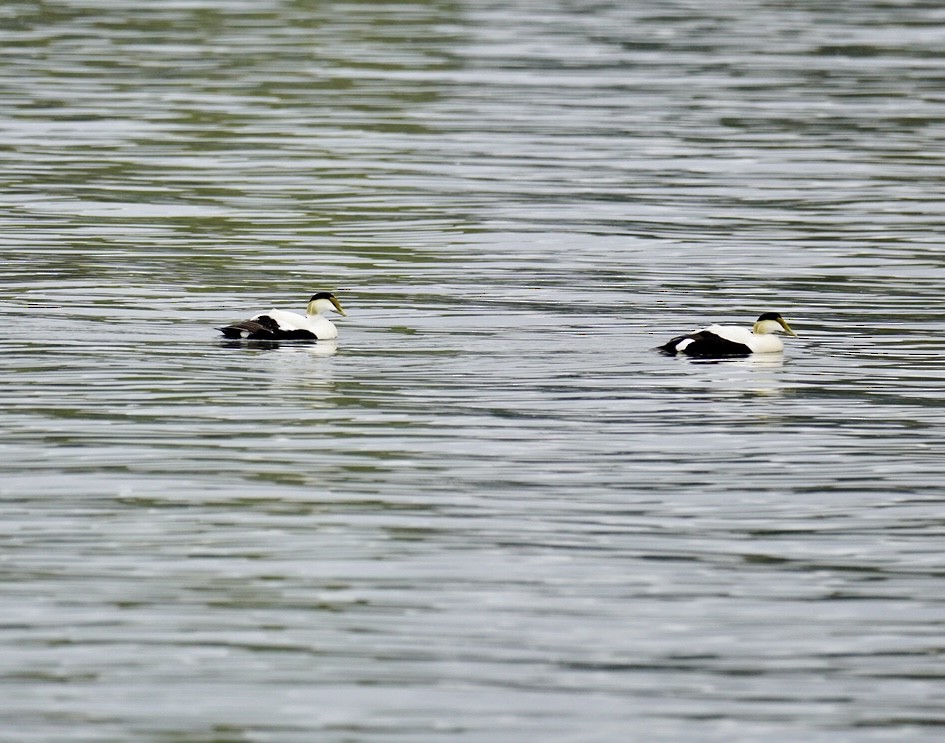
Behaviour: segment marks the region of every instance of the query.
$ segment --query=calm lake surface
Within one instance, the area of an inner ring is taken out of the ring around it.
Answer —
[[[945,169],[945,7],[927,2],[472,2],[422,2],[11,0],[0,5],[0,220],[3,418],[0,430],[0,742],[284,742],[939,741],[945,733]],[[776,358],[703,363],[658,356],[652,347],[709,321],[745,323],[780,310],[800,335]],[[335,290],[347,310],[336,346],[223,344],[215,327],[276,306],[300,311],[316,290]]]

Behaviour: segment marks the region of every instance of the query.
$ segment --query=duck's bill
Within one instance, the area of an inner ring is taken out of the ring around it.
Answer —
[[[332,296],[330,300],[332,304],[339,314],[346,317],[346,313],[336,298]]]
[[[783,318],[779,318],[778,321],[781,326],[782,326],[786,333],[793,337],[797,337],[797,334],[792,330],[788,324]]]

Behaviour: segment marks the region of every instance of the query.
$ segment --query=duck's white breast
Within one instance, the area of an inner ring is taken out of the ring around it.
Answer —
[[[777,335],[769,334],[752,334],[752,339],[750,345],[754,353],[774,353],[782,351],[784,347],[783,342]]]
[[[310,323],[310,328],[320,340],[329,340],[337,338],[338,332],[334,324],[326,318],[319,316],[309,319]]]

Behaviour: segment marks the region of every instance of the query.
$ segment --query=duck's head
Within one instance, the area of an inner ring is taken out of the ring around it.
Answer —
[[[754,324],[752,331],[756,334],[764,334],[781,332],[782,330],[791,336],[797,337],[796,333],[792,330],[788,324],[780,314],[775,312],[763,313]]]
[[[335,311],[345,317],[346,314],[335,296],[329,292],[318,292],[311,297],[307,306],[307,315],[319,315],[328,311]]]

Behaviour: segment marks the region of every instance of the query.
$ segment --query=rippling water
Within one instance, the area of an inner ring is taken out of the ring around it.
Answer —
[[[5,2],[0,10],[3,167],[0,171],[4,413],[1,433],[0,741],[569,741],[940,740],[945,722],[945,512],[942,189],[945,131],[945,11],[933,3],[605,2],[167,2]],[[748,323],[764,310],[781,310],[798,332],[781,358],[700,363],[654,355],[653,346],[709,320]],[[276,306],[299,310],[317,289],[335,289],[348,310],[337,346],[285,344],[275,349],[222,342],[213,327]]]

